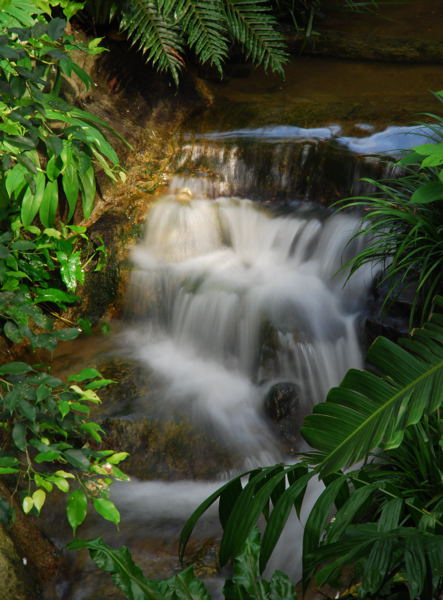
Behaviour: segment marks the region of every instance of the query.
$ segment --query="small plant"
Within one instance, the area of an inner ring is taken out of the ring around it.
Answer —
[[[442,118],[428,113],[437,123],[428,126],[430,142],[417,146],[407,153],[398,163],[406,171],[400,177],[378,181],[365,179],[377,189],[371,196],[349,198],[339,202],[343,209],[356,208],[363,210],[361,235],[368,236],[369,245],[349,262],[350,276],[364,264],[380,262],[384,268],[383,275],[378,283],[384,293],[383,309],[401,294],[405,288],[413,286],[414,290],[410,316],[410,328],[419,319],[422,323],[429,314],[434,296],[443,290],[443,166]],[[434,94],[439,101],[443,101],[443,92]]]

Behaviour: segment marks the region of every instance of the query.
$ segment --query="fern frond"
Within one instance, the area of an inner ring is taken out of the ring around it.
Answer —
[[[169,17],[167,13],[159,10],[158,2],[147,0],[126,0],[121,9],[122,17],[120,28],[126,32],[131,45],[135,45],[158,70],[169,72],[178,85],[178,74],[184,64],[183,54],[183,40],[177,24]]]
[[[216,67],[222,74],[222,64],[228,53],[228,40],[226,36],[226,17],[223,0],[213,0],[209,2],[205,0],[159,0],[159,5],[166,15],[173,13],[177,24],[182,32],[187,36],[187,43],[195,52],[202,64],[207,62]]]
[[[270,69],[284,77],[283,65],[289,60],[283,36],[274,28],[276,22],[273,16],[269,14],[269,4],[267,0],[225,0],[228,28],[233,37],[244,47],[247,57],[256,65],[262,65],[266,70]]]

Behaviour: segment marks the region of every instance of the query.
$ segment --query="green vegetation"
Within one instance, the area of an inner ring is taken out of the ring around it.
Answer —
[[[115,23],[131,43],[159,70],[169,73],[178,85],[180,73],[194,56],[199,63],[214,67],[221,77],[232,43],[237,44],[242,50],[246,60],[284,77],[284,65],[289,61],[282,29],[287,30],[287,23],[307,38],[313,34],[315,18],[321,7],[321,0],[214,0],[210,2],[203,0],[87,0],[85,9],[88,19],[96,25]],[[379,3],[374,0],[367,2],[356,0],[346,0],[346,3],[337,3],[340,8],[354,11],[376,9]]]
[[[413,285],[415,292],[410,314],[410,328],[418,318],[423,322],[429,314],[435,293],[441,293],[443,286],[443,144],[442,117],[432,114],[428,114],[436,123],[429,125],[429,143],[419,145],[404,155],[398,164],[406,170],[402,176],[381,181],[367,180],[378,189],[373,195],[342,200],[343,208],[356,207],[363,208],[362,231],[357,235],[369,235],[370,244],[350,262],[350,276],[365,263],[381,262],[383,266],[383,275],[378,284],[384,294],[383,308],[388,306],[409,286]],[[443,92],[434,94],[439,101],[443,102]]]
[[[233,574],[224,587],[225,599],[286,600],[295,596],[293,585],[285,574],[276,572],[268,582],[260,576],[293,508],[298,514],[310,479],[319,477],[325,486],[307,520],[303,543],[303,581],[305,588],[312,579],[340,587],[358,584],[351,594],[363,598],[435,598],[443,593],[441,543],[443,528],[441,409],[443,390],[443,298],[433,298],[441,289],[442,246],[443,146],[441,142],[420,145],[401,160],[407,174],[394,181],[375,182],[379,191],[374,196],[354,199],[351,205],[370,209],[363,218],[374,242],[352,263],[353,270],[374,259],[384,261],[389,300],[414,277],[418,282],[414,312],[419,305],[428,323],[397,344],[380,337],[369,350],[367,371],[352,370],[306,420],[302,433],[313,449],[295,465],[278,465],[254,470],[225,484],[196,510],[181,533],[181,556],[198,519],[213,502],[220,500],[220,519],[224,531],[220,549],[220,564],[233,563]],[[99,38],[84,46],[66,32],[66,24],[85,4],[66,0],[2,0],[0,16],[0,226],[0,326],[12,353],[16,344],[52,352],[58,343],[77,337],[80,327],[57,328],[53,317],[78,300],[74,291],[83,281],[87,265],[100,270],[105,248],[91,245],[85,227],[76,223],[92,214],[96,189],[95,168],[99,167],[111,180],[125,179],[117,156],[105,135],[112,130],[105,122],[64,100],[62,83],[75,75],[87,87],[91,80],[72,58],[72,51],[102,53]],[[118,524],[120,514],[107,495],[113,479],[128,479],[118,466],[127,453],[93,449],[101,442],[102,429],[90,419],[90,406],[100,401],[95,391],[113,382],[88,368],[64,381],[52,376],[47,366],[14,360],[0,367],[0,473],[19,496],[24,513],[39,514],[50,492],[57,489],[67,494],[66,516],[75,534],[86,517],[89,502],[103,518]],[[168,71],[176,82],[185,63],[185,48],[221,72],[232,39],[241,44],[248,59],[280,74],[287,58],[272,10],[290,11],[295,25],[311,32],[318,2],[226,0],[210,2],[132,0],[117,2],[95,0],[86,7],[97,23],[117,19],[121,29],[158,69]],[[97,565],[113,575],[114,582],[130,599],[159,598],[209,598],[209,594],[190,568],[163,582],[148,581],[133,562],[127,549],[112,550],[101,539],[71,542],[71,549],[88,548]],[[7,500],[0,497],[0,521],[9,522],[14,514]],[[265,523],[262,536],[255,527],[261,517]],[[374,3],[346,2],[361,9]],[[345,567],[353,570],[341,582]]]
[[[4,232],[0,237],[0,327],[10,343],[29,345],[31,349],[54,350],[59,342],[74,339],[81,331],[79,327],[55,328],[53,316],[79,299],[74,294],[78,284],[83,282],[87,265],[94,263],[96,270],[101,268],[104,251],[103,245],[94,248],[86,236],[86,227],[70,224],[74,215],[81,210],[84,217],[91,215],[95,194],[94,165],[99,165],[110,178],[124,177],[117,156],[102,132],[111,129],[94,116],[68,103],[61,95],[63,80],[74,74],[88,87],[91,78],[70,58],[73,50],[95,54],[103,51],[96,39],[84,46],[65,33],[66,19],[50,16],[54,6],[68,18],[81,6],[78,2],[11,0],[3,2],[0,16],[0,87],[2,94],[0,105],[0,223]],[[117,524],[119,512],[108,499],[108,488],[114,479],[128,479],[116,465],[126,457],[126,453],[115,453],[111,450],[94,451],[88,443],[101,441],[101,428],[89,419],[90,405],[100,402],[95,390],[113,382],[103,378],[96,369],[88,369],[70,377],[67,384],[52,376],[47,366],[10,361],[0,367],[0,475],[11,478],[25,513],[41,511],[48,493],[56,488],[67,494],[67,518],[74,531],[85,519],[89,498],[97,513]],[[12,510],[2,498],[0,516],[5,520],[12,518]]]
[[[180,71],[186,64],[186,48],[192,50],[201,64],[207,63],[216,68],[221,76],[223,69],[223,65],[228,55],[230,40],[236,40],[244,50],[247,60],[284,76],[283,66],[288,59],[283,35],[275,29],[277,22],[271,11],[268,0],[215,0],[210,2],[186,0],[159,0],[155,2],[147,0],[132,0],[122,1],[96,0],[88,2],[86,8],[95,23],[106,23],[113,19],[117,21],[121,31],[126,34],[130,43],[138,48],[157,69],[168,72],[178,85]]]

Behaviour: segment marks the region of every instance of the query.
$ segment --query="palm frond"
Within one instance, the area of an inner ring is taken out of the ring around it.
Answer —
[[[121,9],[122,16],[120,25],[121,29],[127,33],[128,38],[132,45],[136,46],[158,70],[169,72],[177,84],[179,73],[184,64],[183,53],[183,39],[179,28],[167,13],[159,10],[158,2],[147,0],[126,0]]]
[[[421,329],[416,330],[408,342],[396,344],[382,337],[378,338],[369,350],[367,360],[373,367],[372,371],[350,370],[340,385],[329,392],[326,402],[317,405],[312,415],[306,417],[302,433],[305,438],[314,449],[321,477],[348,466],[366,457],[370,451],[380,445],[386,448],[394,447],[400,443],[405,428],[418,422],[424,414],[429,414],[440,406],[443,400],[443,316],[441,312],[433,315],[429,322]],[[443,309],[443,298],[436,299],[436,308]]]
[[[222,0],[213,0],[209,2],[205,0],[164,0],[158,3],[166,15],[173,13],[177,24],[186,36],[186,41],[190,48],[194,50],[201,63],[207,62],[216,67],[218,71],[222,74],[222,64],[228,53],[228,40],[226,36],[226,16]]]
[[[247,58],[257,65],[261,64],[265,68],[284,76],[283,66],[288,59],[283,35],[275,29],[276,21],[269,13],[269,6],[267,0],[225,0],[227,22],[230,33],[245,49]]]

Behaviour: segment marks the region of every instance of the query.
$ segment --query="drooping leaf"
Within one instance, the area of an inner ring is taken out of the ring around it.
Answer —
[[[67,517],[69,523],[73,531],[74,536],[78,527],[82,524],[86,517],[87,513],[87,499],[85,494],[81,488],[72,492],[68,497],[66,509]]]
[[[105,519],[117,524],[120,522],[120,514],[118,510],[115,506],[113,502],[104,498],[93,498],[93,504],[96,511]]]

